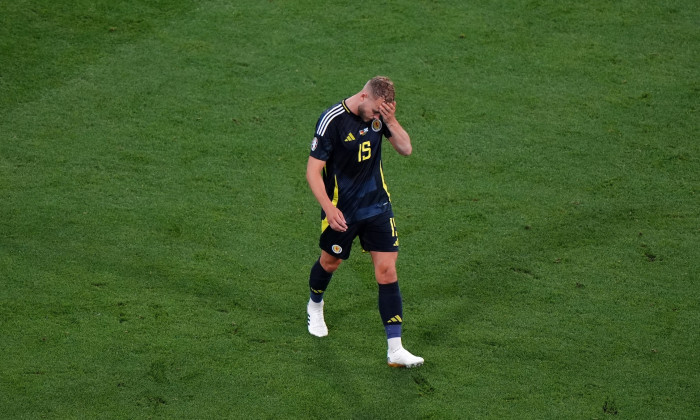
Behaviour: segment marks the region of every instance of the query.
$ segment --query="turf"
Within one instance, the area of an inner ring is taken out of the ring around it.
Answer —
[[[365,5],[306,1],[34,1],[0,2],[0,389],[2,418],[636,418],[697,418],[700,411],[698,244],[700,240],[700,137],[698,67],[700,6],[691,0],[643,1],[380,1]],[[311,338],[305,328],[308,271],[317,255],[318,207],[305,182],[304,171],[314,124],[322,109],[351,94],[376,73],[391,76],[397,84],[398,117],[412,137],[415,153],[406,159],[386,148],[384,162],[401,240],[399,275],[405,306],[404,344],[427,361],[419,370],[394,370],[384,363],[385,342],[376,307],[376,288],[369,258],[357,251],[338,271],[326,295],[327,339]]]

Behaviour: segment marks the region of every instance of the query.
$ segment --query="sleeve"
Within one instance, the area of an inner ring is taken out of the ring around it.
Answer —
[[[325,135],[320,135],[318,131],[318,125],[321,119],[319,119],[316,129],[314,137],[311,143],[310,152],[310,156],[323,161],[327,161],[328,160],[333,149],[332,141],[330,140],[331,134],[334,130],[331,128],[327,129]]]

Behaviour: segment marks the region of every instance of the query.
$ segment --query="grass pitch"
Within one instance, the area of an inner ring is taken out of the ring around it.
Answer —
[[[361,6],[339,2],[240,1],[100,2],[18,1],[0,3],[0,372],[0,412],[4,418],[697,418],[700,407],[698,273],[700,153],[698,64],[700,7],[695,1],[473,2],[441,1],[381,1]],[[308,148],[319,113],[379,73],[396,81],[399,119],[413,138],[414,154],[406,159],[386,149],[384,162],[402,245],[398,270],[405,302],[404,344],[427,361],[419,370],[393,370],[386,366],[384,333],[376,309],[376,288],[368,257],[358,252],[338,270],[325,297],[330,337],[316,340],[304,328],[308,270],[317,256],[318,207],[303,179]]]

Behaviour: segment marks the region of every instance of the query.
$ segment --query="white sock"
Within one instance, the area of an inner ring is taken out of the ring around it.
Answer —
[[[317,303],[310,299],[309,298],[308,306],[312,309],[323,309],[323,299],[321,302]]]
[[[402,347],[401,337],[394,337],[396,338],[392,338],[388,339],[388,352],[391,353],[401,349]]]

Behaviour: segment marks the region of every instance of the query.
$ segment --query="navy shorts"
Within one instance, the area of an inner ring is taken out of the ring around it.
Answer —
[[[345,260],[349,258],[350,253],[354,239],[359,236],[361,247],[366,251],[391,252],[398,252],[399,246],[393,212],[390,210],[376,216],[350,224],[345,232],[339,232],[327,227],[321,235],[319,245],[321,249],[338,258]]]

